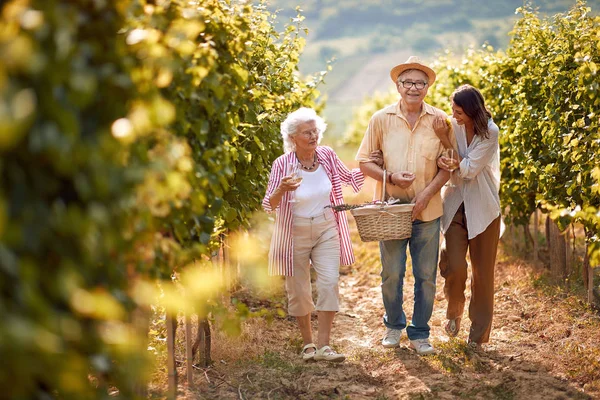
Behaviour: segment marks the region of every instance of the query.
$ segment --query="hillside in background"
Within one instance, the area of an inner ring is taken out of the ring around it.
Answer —
[[[301,71],[309,73],[325,69],[327,60],[333,59],[333,70],[326,78],[326,84],[320,88],[322,93],[328,97],[325,115],[330,125],[329,135],[338,136],[342,134],[354,108],[360,104],[364,98],[378,92],[386,92],[394,87],[388,75],[390,68],[404,61],[412,54],[418,55],[428,62],[446,49],[460,56],[468,47],[477,47],[487,44],[497,49],[505,48],[510,40],[509,34],[517,18],[515,10],[524,4],[522,0],[309,0],[269,0],[269,10],[278,12],[278,21],[283,26],[297,15],[296,6],[300,7],[305,18],[303,24],[308,28],[307,43],[300,64]],[[538,0],[531,3],[539,9],[540,14],[551,15],[567,11],[576,3],[572,0]],[[593,12],[600,10],[600,0],[587,1]]]

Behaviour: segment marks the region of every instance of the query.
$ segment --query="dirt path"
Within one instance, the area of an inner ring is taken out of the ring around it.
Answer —
[[[243,337],[234,339],[216,335],[213,354],[217,362],[211,369],[197,374],[196,383],[199,387],[184,397],[214,399],[326,399],[330,398],[365,399],[581,399],[600,398],[600,317],[576,298],[558,293],[548,294],[548,287],[531,278],[531,268],[501,255],[497,266],[496,287],[496,309],[491,342],[483,352],[473,352],[465,343],[469,323],[466,310],[459,338],[449,340],[443,330],[446,302],[442,295],[443,279],[438,275],[438,288],[432,324],[431,340],[438,350],[437,356],[420,357],[408,348],[408,340],[404,332],[399,349],[383,349],[380,342],[383,332],[378,253],[377,244],[370,243],[357,246],[358,264],[342,271],[341,289],[342,309],[336,318],[333,335],[333,346],[348,357],[343,364],[305,363],[298,359],[301,342],[294,321],[286,317],[276,318],[268,324],[262,319],[248,319]],[[406,311],[408,319],[412,313],[412,276],[408,269],[405,287]],[[250,307],[257,309],[265,305],[249,299]]]

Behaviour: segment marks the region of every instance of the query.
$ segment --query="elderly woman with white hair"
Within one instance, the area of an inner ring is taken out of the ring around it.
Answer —
[[[280,127],[286,153],[278,158],[273,163],[263,206],[267,212],[276,211],[275,225],[269,255],[269,274],[274,275],[284,275],[288,301],[288,313],[296,317],[304,343],[301,356],[305,361],[314,360],[340,362],[345,359],[345,355],[335,352],[330,346],[330,335],[335,314],[339,309],[339,266],[353,264],[354,257],[349,234],[347,218],[344,212],[334,212],[330,206],[343,205],[342,184],[351,185],[356,193],[363,185],[364,177],[359,169],[349,170],[330,147],[319,146],[326,124],[312,108],[301,108],[289,114]],[[311,265],[316,271],[318,334],[317,345],[313,342],[311,324],[311,313],[315,308],[312,297],[310,270]]]

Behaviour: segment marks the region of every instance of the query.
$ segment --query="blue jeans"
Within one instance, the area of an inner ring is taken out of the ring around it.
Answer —
[[[384,306],[386,312],[383,319],[386,327],[400,330],[406,328],[410,340],[429,338],[430,327],[428,323],[432,313],[436,287],[436,280],[439,246],[440,218],[426,222],[417,220],[413,222],[411,235],[410,239],[381,241],[380,248],[382,267],[381,275],[382,279],[382,293]],[[403,309],[403,284],[406,268],[407,255],[406,251],[407,245],[409,245],[415,282],[414,287],[414,309],[411,324],[407,327],[406,316]]]

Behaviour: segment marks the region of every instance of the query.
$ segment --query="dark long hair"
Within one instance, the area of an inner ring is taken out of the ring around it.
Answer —
[[[490,111],[486,108],[484,99],[480,91],[476,88],[468,84],[464,84],[457,88],[452,95],[451,99],[457,106],[461,107],[464,113],[473,121],[474,133],[475,135],[479,135],[487,139],[488,137],[488,119],[492,117]]]

